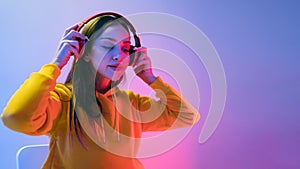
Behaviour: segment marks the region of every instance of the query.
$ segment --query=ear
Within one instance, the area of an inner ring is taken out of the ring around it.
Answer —
[[[82,59],[84,59],[84,61],[89,62],[91,61],[91,55],[87,54],[85,54]]]
[[[91,56],[93,55],[90,54],[92,49],[90,48],[93,47],[88,45],[88,41],[87,41],[84,46],[83,46],[81,51],[82,53],[82,59],[84,59],[84,61],[88,62],[91,60]]]

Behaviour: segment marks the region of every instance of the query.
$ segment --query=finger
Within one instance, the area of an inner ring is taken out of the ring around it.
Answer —
[[[136,56],[137,54],[138,59],[142,59],[146,57],[148,57],[147,54],[147,48],[143,47],[140,47],[138,48],[135,49]]]
[[[144,56],[139,56],[139,57],[136,64],[139,64],[146,61],[147,63],[148,61],[150,65],[151,64],[151,60],[150,59],[147,55],[142,55]]]
[[[134,67],[135,71],[137,68],[137,70],[142,69],[146,69],[151,68],[151,64],[148,60],[144,60],[140,62],[135,65]]]
[[[75,31],[77,29],[78,25],[77,23],[71,26],[66,29],[64,35],[68,34],[70,31],[74,30]]]
[[[62,40],[61,43],[60,47],[61,45],[60,49],[61,48],[65,46],[72,46],[78,49],[79,49],[79,42],[75,40]]]
[[[134,68],[135,68],[143,64],[147,64],[151,65],[151,61],[149,57],[147,55],[143,55],[143,56],[137,54],[136,57],[137,57],[134,62],[131,66]]]
[[[62,45],[61,49],[60,50],[61,52],[66,53],[65,56],[69,56],[74,55],[77,60],[80,57],[81,51],[79,48],[79,46],[78,41],[65,41]]]
[[[73,30],[70,31],[70,32],[63,37],[63,39],[68,40],[81,40],[84,41],[89,39],[84,35],[80,33]]]
[[[137,66],[134,70],[135,73],[137,74],[143,71],[144,69],[144,65],[139,65],[141,66]]]
[[[79,59],[81,57],[84,50],[84,48],[82,45],[81,47],[78,41],[72,41],[68,44],[72,47],[72,51],[76,59]]]
[[[147,48],[145,47],[135,47],[135,49],[134,47],[135,51],[140,52],[147,52]]]
[[[79,52],[77,48],[73,46],[69,45],[71,46],[68,46],[69,52],[70,50],[70,55],[73,55],[75,58],[77,60],[79,56]]]

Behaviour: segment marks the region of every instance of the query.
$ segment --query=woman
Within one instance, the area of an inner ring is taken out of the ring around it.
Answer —
[[[34,72],[14,94],[3,111],[2,116],[3,123],[13,130],[30,135],[47,135],[51,137],[48,156],[42,168],[47,169],[100,169],[104,168],[113,169],[140,169],[144,166],[135,157],[138,150],[142,132],[153,131],[160,131],[193,125],[199,120],[200,116],[197,110],[192,107],[180,94],[167,84],[159,77],[154,76],[151,67],[151,61],[147,54],[146,48],[138,47],[133,51],[130,41],[130,33],[133,29],[124,17],[111,13],[102,13],[86,23],[82,31],[78,29],[79,25],[72,26],[66,30],[53,61],[49,64],[44,65],[39,72]],[[133,66],[137,76],[152,88],[160,99],[157,101],[148,97],[144,97],[129,91],[119,90],[118,85],[124,77],[124,72],[128,66]],[[76,62],[65,84],[55,83],[62,69],[68,62],[71,56],[75,57]]]

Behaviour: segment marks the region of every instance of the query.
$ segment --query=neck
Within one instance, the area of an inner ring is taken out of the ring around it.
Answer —
[[[96,78],[95,86],[96,90],[97,91],[103,94],[107,92],[111,87],[111,80],[97,73]]]

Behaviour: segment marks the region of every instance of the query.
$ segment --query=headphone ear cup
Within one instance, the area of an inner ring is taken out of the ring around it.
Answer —
[[[133,66],[135,59],[136,55],[135,57],[136,53],[135,55],[135,49],[134,51],[135,46],[131,45],[129,51],[130,59],[129,66]]]

